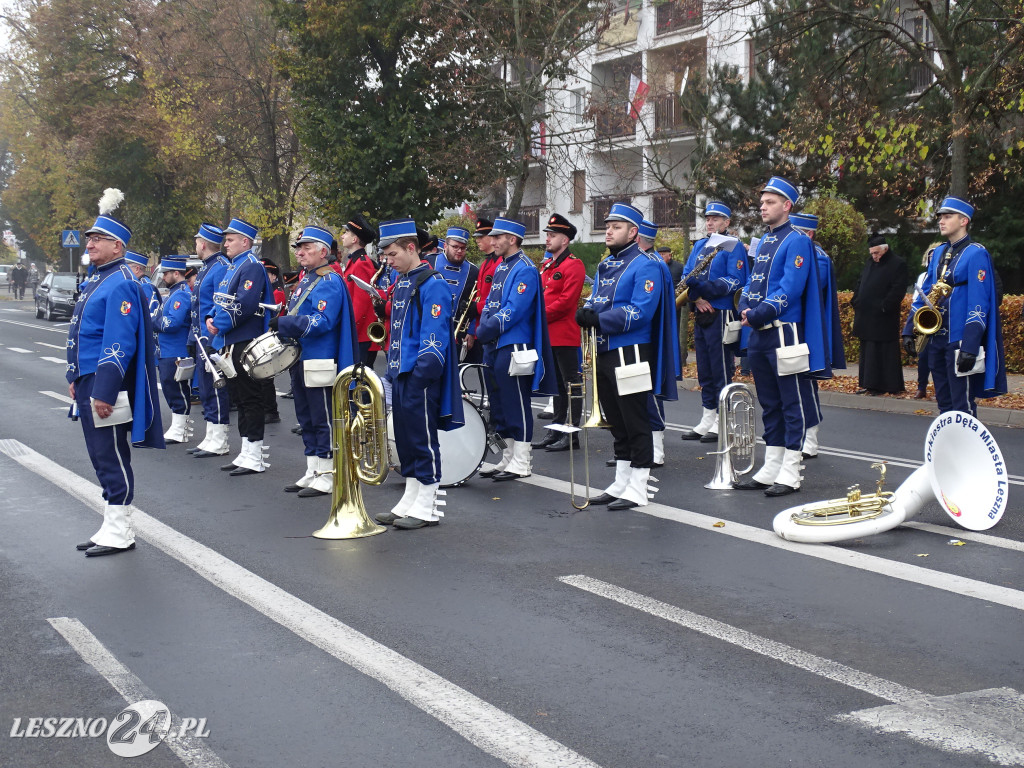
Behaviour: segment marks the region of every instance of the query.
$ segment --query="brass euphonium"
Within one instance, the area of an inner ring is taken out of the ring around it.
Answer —
[[[311,535],[323,539],[346,539],[366,537],[384,532],[385,528],[373,522],[366,511],[359,482],[371,485],[381,485],[389,472],[384,386],[374,371],[360,362],[344,369],[336,378],[332,389],[333,447],[333,474],[332,511],[326,524]]]
[[[926,306],[922,307],[915,312],[913,318],[913,327],[918,334],[929,336],[935,334],[942,327],[942,317],[940,306],[952,292],[952,286],[940,279],[933,284],[926,298]]]

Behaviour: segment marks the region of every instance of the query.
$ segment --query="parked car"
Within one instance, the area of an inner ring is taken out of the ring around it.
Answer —
[[[73,313],[76,299],[77,273],[50,272],[43,279],[37,288],[34,299],[35,305],[36,317],[51,320],[56,320],[62,317],[69,319]]]

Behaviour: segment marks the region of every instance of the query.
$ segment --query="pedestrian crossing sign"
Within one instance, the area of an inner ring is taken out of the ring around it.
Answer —
[[[80,232],[77,230],[62,230],[62,247],[67,248],[71,248],[80,247]]]

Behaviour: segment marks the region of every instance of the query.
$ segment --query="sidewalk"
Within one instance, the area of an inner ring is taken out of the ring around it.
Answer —
[[[938,415],[938,408],[931,389],[929,392],[929,399],[921,400],[885,395],[861,395],[822,389],[819,393],[821,405],[895,413],[915,413],[921,415]],[[1024,427],[1024,408],[995,407],[978,405],[978,417],[985,425]],[[1008,391],[1012,394],[1024,395],[1024,374],[1007,374]],[[858,364],[849,362],[844,371],[837,371],[837,375],[858,378]],[[910,389],[910,383],[917,381],[917,367],[904,367],[904,379]],[[696,378],[685,378],[682,382],[683,387],[689,390],[696,390],[698,386]]]

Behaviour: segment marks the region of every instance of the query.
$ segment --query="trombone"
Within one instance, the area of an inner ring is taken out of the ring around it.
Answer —
[[[588,428],[608,428],[612,426],[603,418],[598,397],[597,374],[597,329],[591,328],[582,334],[581,343],[583,381],[568,383],[568,394],[570,405],[568,412],[572,413],[571,402],[576,397],[583,399],[585,417],[579,427],[564,427],[567,432],[574,433],[579,432],[582,436],[581,444],[584,464],[584,485],[585,491],[582,504],[577,502],[573,442],[570,435],[569,448],[570,476],[570,502],[575,509],[582,510],[590,505]]]

